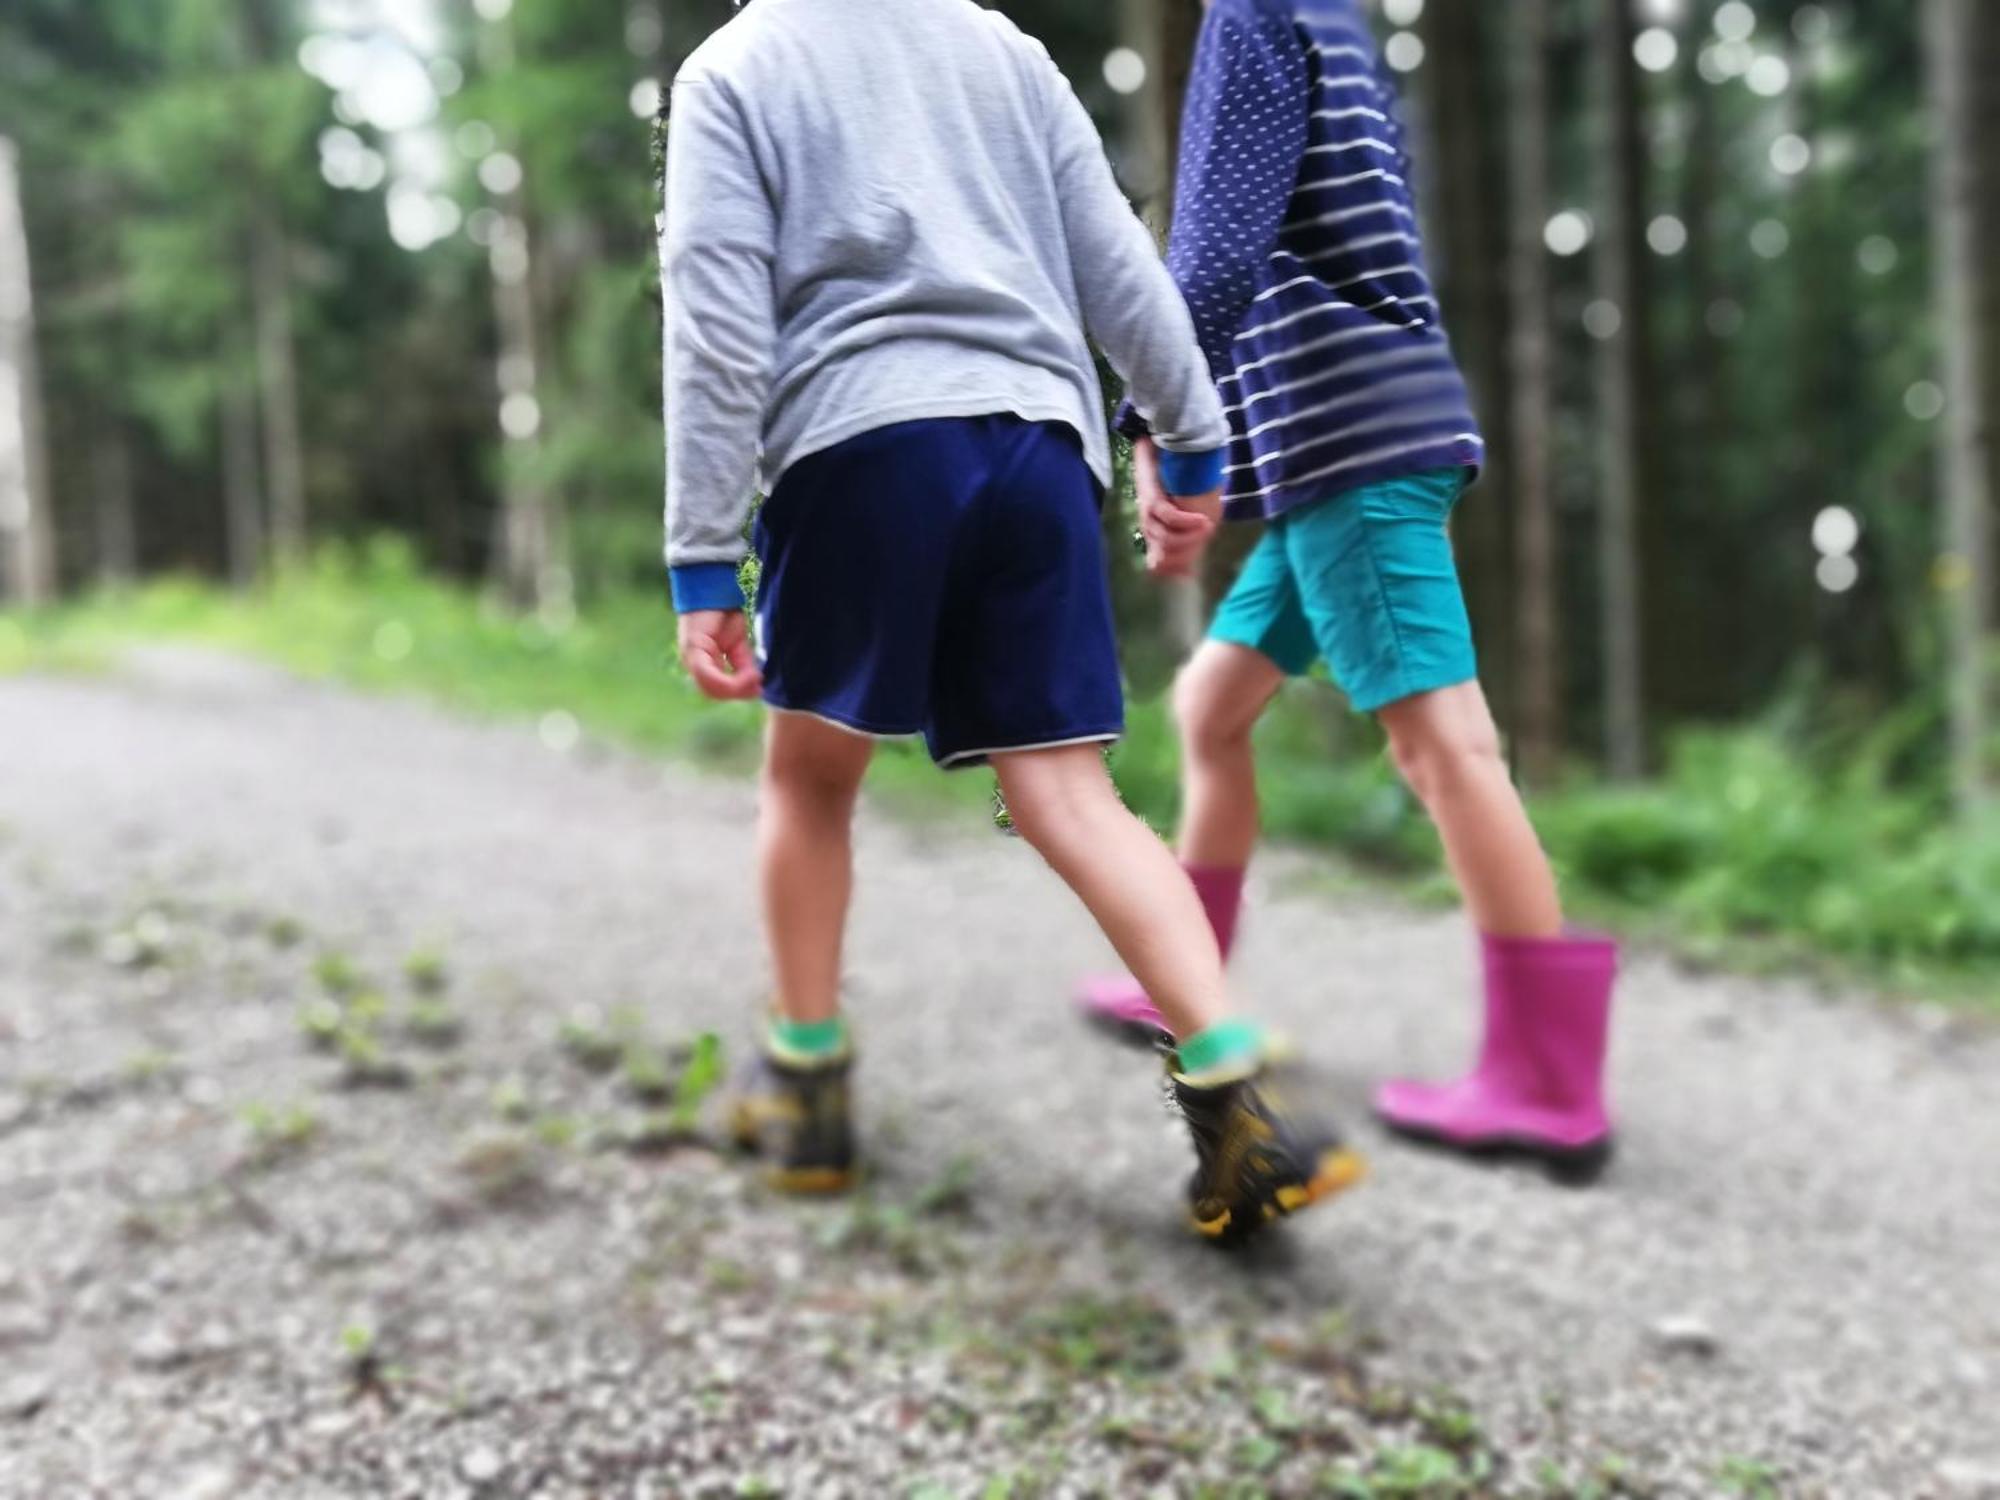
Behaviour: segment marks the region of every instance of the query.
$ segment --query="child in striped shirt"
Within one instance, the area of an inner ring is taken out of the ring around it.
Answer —
[[[1170,265],[1188,303],[1232,426],[1224,496],[1229,519],[1264,522],[1265,531],[1176,688],[1187,785],[1181,852],[1226,954],[1259,824],[1251,729],[1285,680],[1324,660],[1356,709],[1380,716],[1397,766],[1434,819],[1482,940],[1487,1031],[1477,1068],[1446,1087],[1391,1082],[1378,1093],[1378,1113],[1399,1132],[1467,1151],[1524,1150],[1566,1173],[1593,1176],[1609,1157],[1611,1134],[1600,1087],[1617,953],[1609,942],[1567,934],[1554,876],[1511,780],[1477,675],[1472,636],[1446,526],[1483,457],[1483,444],[1426,270],[1395,95],[1356,0],[1211,0],[1188,90]],[[1156,1020],[1142,988],[1126,978],[1089,984],[1080,998],[1090,1015],[1142,1031]],[[1120,422],[1141,444],[1142,524],[1157,548],[1189,525],[1151,483],[1145,423],[1128,409]]]

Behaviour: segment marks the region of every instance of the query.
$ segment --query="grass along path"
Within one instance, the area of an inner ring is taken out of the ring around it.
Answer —
[[[1755,728],[1684,735],[1662,781],[1624,789],[1578,781],[1534,800],[1533,811],[1578,912],[1630,936],[1666,942],[1685,957],[1758,972],[1809,971],[1904,992],[1991,1004],[2000,992],[2000,830],[1954,829],[1938,792],[1898,781],[1929,721],[1910,713],[1807,755],[1794,745],[1805,736]],[[88,600],[36,618],[0,615],[0,674],[32,666],[85,671],[137,643],[176,639],[249,652],[301,673],[376,691],[419,694],[482,716],[529,722],[557,749],[586,736],[734,772],[755,766],[760,719],[756,708],[703,701],[672,659],[672,620],[663,599],[629,595],[536,616],[514,616],[476,594],[420,576],[399,544],[383,543],[359,553],[332,548],[281,585],[247,597],[180,580]],[[1300,684],[1259,727],[1267,827],[1275,839],[1340,855],[1326,870],[1332,885],[1391,882],[1417,900],[1451,901],[1428,820],[1390,771],[1373,727],[1348,717],[1329,688]],[[1178,805],[1177,748],[1163,704],[1139,698],[1113,763],[1128,801],[1159,828],[1171,830]],[[895,744],[879,754],[872,784],[878,797],[905,811],[987,806],[993,787],[985,773],[938,776],[916,744]]]

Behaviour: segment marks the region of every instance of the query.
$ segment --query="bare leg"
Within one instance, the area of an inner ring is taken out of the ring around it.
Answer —
[[[829,1020],[839,1014],[842,946],[852,887],[851,829],[857,794],[872,753],[872,742],[820,720],[797,714],[771,714],[763,775],[759,837],[760,874],[766,928],[781,1013],[790,1021],[808,1023]]]
[[[1261,653],[1233,644],[1208,640],[1198,650],[1175,682],[1174,706],[1183,746],[1185,804],[1179,842],[1180,857],[1186,866],[1240,870],[1249,864],[1259,833],[1258,789],[1251,737],[1253,727],[1284,681],[1283,671]]]
[[[1119,801],[1097,746],[1085,745],[994,756],[994,762],[1008,806],[1019,831],[1078,895],[1178,1037],[1184,1039],[1209,1028],[1228,1014],[1221,957],[1194,890],[1165,845]]]
[[[1563,916],[1554,874],[1507,769],[1490,709],[1478,684],[1467,683],[1392,704],[1379,713],[1399,769],[1438,827],[1449,861],[1479,931],[1501,938],[1554,938],[1563,932]]]

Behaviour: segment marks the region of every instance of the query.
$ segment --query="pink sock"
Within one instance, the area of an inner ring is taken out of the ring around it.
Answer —
[[[1246,872],[1242,867],[1184,866],[1194,886],[1210,923],[1225,961],[1231,956],[1240,913]]]

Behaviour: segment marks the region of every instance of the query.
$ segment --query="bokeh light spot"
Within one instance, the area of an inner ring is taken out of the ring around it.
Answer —
[[[1673,67],[1679,56],[1679,44],[1673,33],[1663,27],[1655,26],[1642,31],[1634,41],[1634,56],[1640,67],[1651,73],[1665,73]]]
[[[1579,254],[1589,245],[1595,229],[1587,215],[1575,210],[1564,210],[1552,216],[1545,227],[1544,239],[1548,249],[1559,257],[1570,257]]]
[[[1676,216],[1667,213],[1653,219],[1647,229],[1648,244],[1658,255],[1671,256],[1680,254],[1688,245],[1689,233],[1684,222]]]
[[[1857,250],[1857,260],[1863,271],[1872,276],[1884,276],[1893,271],[1900,261],[1900,252],[1894,241],[1883,235],[1873,235],[1862,241]]]
[[[1946,408],[1947,400],[1944,390],[1935,381],[1922,380],[1910,385],[1904,396],[1905,409],[1912,418],[1926,422],[1933,421],[1942,415]]]
[[[1391,68],[1402,73],[1414,72],[1423,65],[1426,54],[1425,44],[1414,31],[1398,31],[1390,37],[1385,48],[1385,56]]]
[[[1822,555],[1830,557],[1845,556],[1853,552],[1859,541],[1861,528],[1858,518],[1844,506],[1834,505],[1822,509],[1814,519],[1811,536],[1815,547]]]
[[[1831,594],[1843,594],[1851,590],[1860,578],[1860,566],[1853,557],[1845,555],[1835,555],[1821,558],[1815,569],[1815,576],[1820,588]]]
[[[1765,219],[1758,222],[1750,231],[1750,244],[1753,252],[1761,258],[1775,260],[1786,254],[1791,245],[1791,233],[1784,223],[1776,219]]]
[[[1785,176],[1795,176],[1805,171],[1812,161],[1812,147],[1803,137],[1795,133],[1786,133],[1775,140],[1770,149],[1770,160],[1774,170]]]

